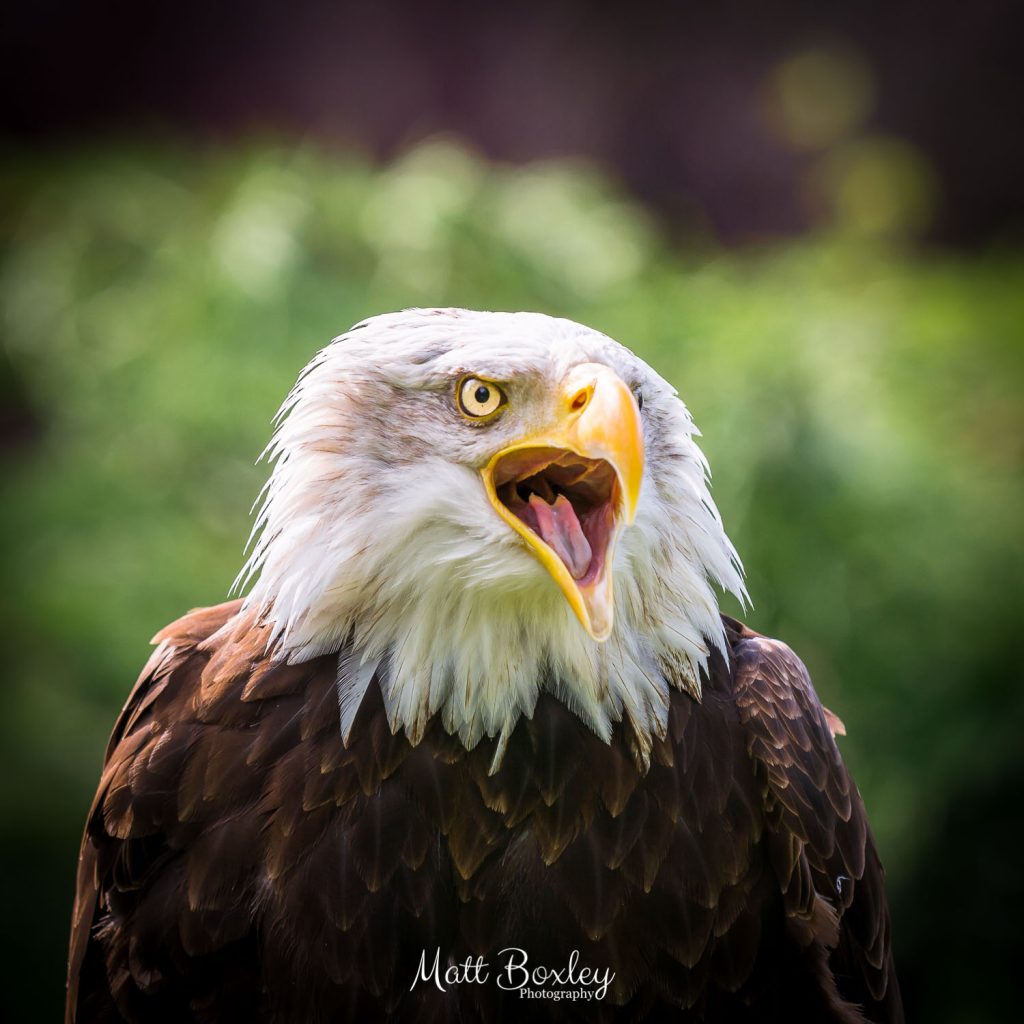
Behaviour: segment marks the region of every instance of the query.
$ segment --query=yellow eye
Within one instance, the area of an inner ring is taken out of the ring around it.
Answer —
[[[506,401],[505,396],[497,385],[474,377],[466,377],[458,384],[458,401],[461,412],[470,418],[483,418],[494,414]]]

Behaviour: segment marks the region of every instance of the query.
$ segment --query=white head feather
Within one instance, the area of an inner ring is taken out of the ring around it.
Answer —
[[[445,727],[471,748],[483,735],[500,737],[499,753],[521,715],[531,715],[540,691],[551,691],[605,740],[617,720],[629,720],[641,758],[666,727],[670,686],[699,693],[699,677],[710,647],[725,645],[714,584],[746,600],[739,562],[708,490],[708,466],[694,439],[696,428],[671,386],[625,347],[579,324],[538,314],[434,309],[372,317],[333,341],[308,364],[282,407],[267,453],[275,463],[253,531],[254,547],[238,583],[257,577],[245,604],[269,624],[279,655],[296,662],[334,650],[342,651],[339,680],[345,733],[377,665],[391,724],[417,742],[430,716],[440,712]],[[610,639],[600,644],[585,632],[549,572],[489,504],[479,470],[493,454],[524,433],[539,402],[576,364],[605,363],[632,387],[642,389],[646,466],[635,522],[620,538],[614,559],[615,625]],[[464,422],[453,405],[454,383],[466,373],[502,383],[509,397],[507,412],[486,428]]]

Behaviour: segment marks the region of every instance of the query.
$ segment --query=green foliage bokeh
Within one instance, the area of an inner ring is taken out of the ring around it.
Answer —
[[[0,281],[5,400],[29,426],[5,450],[2,581],[7,648],[0,736],[3,845],[24,884],[9,899],[14,912],[34,923],[9,957],[45,1005],[57,1006],[77,844],[108,732],[158,628],[190,607],[222,601],[241,563],[251,507],[267,471],[254,463],[269,435],[271,417],[303,364],[332,336],[372,313],[421,304],[539,310],[584,321],[631,346],[677,386],[702,429],[717,501],[748,572],[751,626],[789,641],[807,663],[823,700],[847,723],[842,748],[865,797],[889,872],[899,952],[913,981],[936,918],[918,884],[924,865],[958,867],[945,839],[951,809],[1018,771],[1022,701],[1015,656],[1022,596],[1024,260],[1013,253],[949,256],[837,230],[733,253],[702,242],[682,251],[667,244],[653,220],[596,169],[569,162],[510,168],[487,165],[457,143],[438,141],[419,147],[383,171],[356,158],[272,146],[209,152],[102,150],[7,160],[3,172],[4,239]],[[977,1019],[953,977],[916,999],[933,1020]]]

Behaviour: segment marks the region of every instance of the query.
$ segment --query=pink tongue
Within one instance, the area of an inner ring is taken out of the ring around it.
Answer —
[[[584,535],[578,518],[571,504],[564,495],[559,495],[551,506],[535,493],[530,493],[529,504],[537,518],[537,531],[548,546],[554,550],[566,565],[574,579],[580,579],[585,575],[590,565],[592,556],[591,546]]]

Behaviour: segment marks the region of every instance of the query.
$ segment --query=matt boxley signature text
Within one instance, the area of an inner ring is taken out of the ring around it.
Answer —
[[[515,946],[499,950],[494,981],[504,991],[519,991],[523,996],[534,987],[553,991],[578,990],[584,999],[603,999],[615,975],[610,969],[581,966],[579,950],[573,950],[566,965],[558,968],[542,965],[530,965],[527,952]],[[442,969],[439,947],[429,967],[427,950],[422,952],[418,970],[409,991],[421,982],[431,982],[443,993],[448,986],[466,984],[485,984],[490,980],[492,965],[480,956],[449,964]]]

